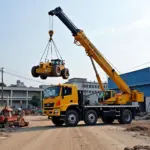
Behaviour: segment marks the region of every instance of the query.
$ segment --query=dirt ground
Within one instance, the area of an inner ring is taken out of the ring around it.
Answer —
[[[150,145],[150,138],[149,134],[140,134],[142,133],[146,133],[146,131],[125,131],[126,128],[129,128],[137,125],[150,127],[150,121],[135,121],[130,125],[119,125],[117,122],[112,125],[106,125],[100,122],[95,126],[85,126],[82,122],[76,127],[71,128],[69,127],[55,127],[47,117],[43,116],[27,116],[25,120],[30,121],[29,127],[21,128],[17,128],[12,130],[10,129],[7,133],[0,132],[0,150],[123,150],[127,147],[132,147],[136,145]]]

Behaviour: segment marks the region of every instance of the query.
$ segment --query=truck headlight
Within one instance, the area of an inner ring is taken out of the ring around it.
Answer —
[[[58,108],[57,110],[56,108],[54,111],[54,114],[58,114],[59,112]]]

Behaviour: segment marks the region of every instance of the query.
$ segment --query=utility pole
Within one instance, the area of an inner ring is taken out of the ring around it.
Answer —
[[[4,101],[3,100],[3,88],[4,84],[3,79],[3,75],[4,71],[3,70],[4,68],[2,66],[1,71],[1,104],[2,106]]]

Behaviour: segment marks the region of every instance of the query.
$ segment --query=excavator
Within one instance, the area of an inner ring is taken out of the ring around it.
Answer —
[[[139,105],[130,104],[135,102],[139,103],[144,101],[144,94],[137,90],[133,89],[132,90],[116,71],[108,62],[104,57],[87,37],[83,30],[76,27],[72,22],[66,15],[61,8],[62,7],[58,7],[48,12],[48,16],[57,16],[71,32],[74,39],[74,43],[83,47],[87,55],[90,59],[96,75],[101,90],[99,94],[99,105],[89,105],[85,103],[83,95],[83,91],[79,90],[74,84],[59,84],[55,86],[48,88],[44,90],[43,109],[45,114],[52,118],[52,122],[56,125],[63,125],[64,123],[68,126],[77,126],[78,122],[82,120],[88,125],[92,125],[96,124],[98,117],[100,117],[104,123],[112,123],[116,118],[120,124],[127,124],[131,123],[132,119],[134,119],[135,115],[139,110]],[[95,65],[94,60],[104,71],[114,82],[117,85],[121,92],[117,93],[113,90],[104,90],[103,85]]]

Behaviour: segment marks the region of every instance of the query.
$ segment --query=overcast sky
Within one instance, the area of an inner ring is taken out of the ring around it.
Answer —
[[[150,0],[144,0],[94,0],[90,1],[84,0],[77,0],[73,1],[67,0],[57,0],[53,1],[49,0],[28,0],[24,1],[14,0],[16,1],[10,0],[5,1],[3,0],[0,5],[0,49],[0,67],[5,67],[5,71],[48,84],[53,84],[65,82],[62,78],[49,78],[45,81],[38,79],[32,78],[30,71],[33,65],[37,65],[39,62],[48,40],[49,20],[48,11],[49,11],[59,6],[63,9],[66,14],[78,28],[83,29],[88,37],[99,50],[107,59],[112,64],[122,73],[130,71],[133,69],[140,69],[135,67],[150,61],[150,7]],[[79,47],[73,44],[73,38],[70,31],[65,26],[57,17],[54,17],[54,40],[59,50],[61,55],[66,62],[66,67],[68,67],[71,75],[70,78],[75,77],[83,77],[92,81],[96,79],[90,60],[86,55],[83,47]],[[19,79],[29,86],[38,86],[40,83],[13,76],[5,73],[4,76],[4,80],[6,84],[14,84],[18,78]],[[104,73],[97,64],[97,68],[103,81],[107,80],[105,73]],[[144,67],[150,66],[149,64],[141,66]],[[49,53],[49,58],[51,57]]]

